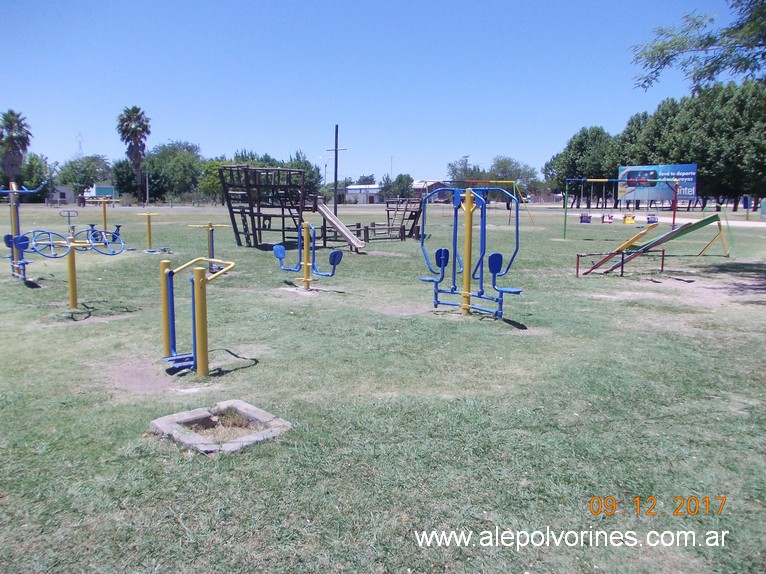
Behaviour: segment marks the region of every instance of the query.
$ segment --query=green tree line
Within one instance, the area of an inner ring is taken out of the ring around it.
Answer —
[[[734,199],[735,208],[741,195],[761,197],[766,186],[766,170],[763,159],[766,155],[766,82],[747,80],[738,85],[733,82],[698,88],[694,94],[677,100],[670,98],[661,102],[653,114],[641,113],[633,115],[620,135],[612,136],[601,127],[583,127],[567,143],[563,150],[552,157],[543,168],[544,177],[556,189],[563,190],[567,178],[615,178],[619,166],[694,163],[698,164],[697,191],[699,196]]]

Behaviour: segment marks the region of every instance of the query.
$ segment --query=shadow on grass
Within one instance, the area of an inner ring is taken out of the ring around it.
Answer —
[[[81,303],[77,309],[72,309],[68,311],[68,318],[74,321],[81,321],[89,319],[93,314],[95,307],[88,306],[87,304]]]
[[[727,275],[735,281],[727,287],[733,294],[740,295],[753,295],[766,294],[766,263],[756,262],[757,263],[741,262],[726,262],[712,265],[706,268],[706,273],[717,275],[722,274]],[[748,302],[754,304],[766,305],[766,300]]]
[[[283,280],[283,284],[303,294],[312,294],[323,292],[329,292],[333,293],[346,294],[347,292],[343,290],[330,288],[324,288],[313,285],[307,291],[302,284],[303,280],[302,276],[294,276],[294,278]],[[312,283],[318,280],[316,278],[312,278]],[[295,283],[302,283],[299,285]]]
[[[78,303],[78,308],[68,310],[66,316],[69,319],[76,322],[83,321],[95,316],[103,319],[111,317],[116,318],[123,314],[136,312],[141,308],[130,308],[125,305],[121,305],[109,306],[108,304],[104,306],[94,306],[83,303]]]
[[[524,324],[509,318],[503,317],[499,319],[500,321],[518,330],[523,331],[528,330],[528,327]],[[482,315],[480,319],[483,320],[497,320],[497,318],[492,315]]]
[[[260,243],[256,246],[254,246],[256,250],[272,253],[274,245],[283,245],[287,251],[297,251],[299,246],[297,240],[293,239],[289,239],[283,242],[269,243]]]
[[[503,318],[502,321],[511,326],[519,330],[527,330],[528,328],[525,324],[515,321],[511,319]]]

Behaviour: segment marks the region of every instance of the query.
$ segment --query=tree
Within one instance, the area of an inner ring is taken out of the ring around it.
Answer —
[[[71,186],[76,195],[82,194],[86,190],[92,187],[97,183],[111,180],[111,167],[109,162],[105,156],[97,155],[92,155],[71,160],[64,163],[61,167],[58,177],[58,179],[62,184]]]
[[[118,196],[131,195],[140,201],[137,189],[132,165],[128,159],[122,159],[112,163],[112,183]]]
[[[2,151],[2,167],[6,183],[13,182],[20,176],[23,161],[28,149],[32,135],[25,117],[11,109],[2,114],[0,121],[0,147]]]
[[[735,20],[731,26],[714,30],[714,19],[705,15],[692,13],[685,16],[683,24],[677,28],[660,27],[655,30],[655,39],[647,44],[633,47],[634,55],[633,63],[641,65],[645,73],[636,79],[636,86],[646,89],[657,83],[662,72],[668,68],[679,67],[696,88],[712,85],[721,75],[729,74],[741,78],[763,80],[766,76],[766,3],[762,0],[729,0],[729,7],[735,14]]]
[[[376,183],[375,175],[373,174],[371,175],[363,175],[358,178],[356,182],[356,185],[372,185]]]
[[[576,178],[608,178],[616,175],[611,169],[608,159],[609,150],[613,144],[613,137],[605,131],[603,127],[595,126],[588,128],[584,127],[568,141],[564,150],[550,159],[543,168],[543,172],[547,180],[558,189],[564,189],[566,185],[566,180]],[[577,207],[580,207],[580,197],[576,197]],[[588,197],[588,207],[590,207],[590,197]]]
[[[228,163],[225,159],[211,159],[206,161],[203,166],[203,172],[198,184],[198,190],[203,197],[223,203],[224,199],[222,186],[219,174],[219,168]]]
[[[168,144],[162,144],[154,147],[146,158],[147,171],[150,175],[150,195],[157,199],[167,197],[178,199],[186,197],[193,199],[197,192],[198,183],[202,175],[204,161],[201,156],[199,145],[182,141],[176,141]]]
[[[496,156],[493,160],[487,179],[506,180],[514,180],[522,191],[528,192],[533,185],[538,181],[537,170],[528,165],[506,156]]]
[[[387,172],[382,178],[379,184],[380,186],[380,193],[381,197],[385,199],[395,197],[393,190],[393,181],[390,176]]]
[[[698,164],[698,193],[704,197],[713,196],[733,199],[735,211],[740,196],[744,194],[760,197],[766,184],[766,170],[762,161],[766,154],[766,84],[761,82],[745,81],[740,87],[733,83],[719,84],[701,90],[692,97],[684,98],[681,102],[676,131],[683,135],[689,156]]]
[[[393,188],[396,197],[408,198],[413,197],[413,187],[414,179],[408,174],[400,174],[394,179]]]
[[[682,142],[684,136],[683,132],[679,131],[677,122],[681,107],[678,101],[673,98],[667,98],[660,103],[654,113],[648,117],[641,129],[632,148],[632,152],[637,163],[629,165],[645,165],[685,163],[686,156]]]
[[[21,169],[20,183],[31,189],[37,188],[44,184],[41,189],[30,197],[28,195],[28,200],[33,202],[42,201],[54,190],[54,178],[57,167],[57,164],[49,164],[48,158],[43,155],[32,153],[26,157]]]
[[[295,169],[300,169],[304,170],[304,191],[308,194],[314,195],[319,193],[320,185],[322,178],[319,166],[311,163],[304,152],[298,150],[289,160],[286,165],[281,162],[284,167]]]
[[[392,181],[389,175],[385,174],[381,181],[381,196],[385,199],[397,198],[398,197],[407,198],[413,196],[413,178],[408,174],[400,174]]]
[[[136,106],[124,108],[123,112],[117,117],[117,128],[121,141],[127,145],[126,155],[131,162],[133,168],[137,191],[140,194],[142,187],[141,168],[141,164],[145,156],[146,146],[146,140],[150,133],[150,120],[142,110]]]
[[[456,181],[462,181],[476,179],[487,179],[486,174],[482,169],[480,165],[469,163],[469,156],[467,155],[454,162],[448,163],[447,168],[447,172],[450,179]]]
[[[646,111],[632,115],[622,132],[615,137],[607,152],[605,160],[612,173],[616,174],[620,166],[635,165],[645,165],[646,159],[641,154],[637,144],[641,133],[648,121],[649,115]]]

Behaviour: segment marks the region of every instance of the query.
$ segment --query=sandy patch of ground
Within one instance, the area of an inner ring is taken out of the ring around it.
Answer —
[[[641,283],[635,282],[631,284],[632,290],[618,291],[611,293],[602,293],[590,294],[590,298],[620,301],[647,299],[675,301],[681,304],[693,304],[697,306],[712,308],[720,307],[734,303],[748,303],[763,299],[764,288],[762,283],[753,278],[745,277],[739,278],[737,282],[717,281],[711,281],[707,278],[694,278],[688,273],[681,276],[677,274],[654,276]]]
[[[111,387],[128,392],[142,394],[149,394],[169,391],[173,389],[185,388],[187,393],[195,385],[180,384],[178,379],[166,373],[162,365],[134,359],[111,363],[102,367],[102,372]]]

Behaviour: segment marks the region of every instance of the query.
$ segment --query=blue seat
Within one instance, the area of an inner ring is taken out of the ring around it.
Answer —
[[[448,249],[444,248],[439,248],[435,254],[435,262],[440,271],[440,275],[434,276],[420,277],[420,280],[426,282],[431,282],[438,285],[444,278],[446,268],[449,263],[450,254]]]
[[[503,256],[499,253],[491,253],[488,258],[488,266],[489,270],[492,275],[492,287],[501,294],[508,294],[519,295],[522,293],[522,289],[510,287],[499,287],[496,285],[497,275],[501,272],[503,265]]]

